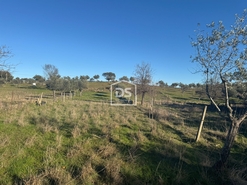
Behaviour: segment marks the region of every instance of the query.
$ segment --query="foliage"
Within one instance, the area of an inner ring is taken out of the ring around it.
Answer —
[[[80,78],[82,81],[86,81],[90,79],[91,78],[87,75],[84,75],[80,76]]]
[[[215,99],[220,99],[216,91],[210,89],[210,84],[218,84],[218,90],[222,88],[222,92],[218,92],[221,93],[225,103],[225,107],[227,111],[227,115],[231,123],[226,140],[221,153],[220,160],[213,167],[219,168],[223,167],[230,153],[230,149],[238,132],[238,130],[243,121],[247,116],[247,112],[245,111],[241,114],[235,115],[233,106],[230,103],[229,95],[233,95],[233,93],[229,94],[229,90],[230,82],[236,83],[240,85],[247,80],[247,73],[246,69],[247,63],[247,21],[246,23],[247,10],[244,10],[244,13],[240,16],[236,14],[235,17],[235,23],[227,30],[221,20],[217,24],[213,22],[207,25],[210,33],[198,29],[196,33],[196,38],[192,40],[191,44],[196,50],[196,55],[192,61],[198,63],[201,68],[197,71],[203,73],[206,78],[206,94],[216,108],[221,112],[221,109]]]
[[[68,92],[77,90],[81,91],[86,88],[87,88],[87,80],[83,79],[85,78],[79,79],[78,77],[74,77],[72,78],[68,76],[64,76],[66,77],[59,78],[57,81],[57,90],[59,90],[63,92]]]
[[[5,71],[1,70],[0,73],[0,81],[7,82],[8,82],[12,81],[14,77],[12,75],[9,71]]]
[[[77,85],[77,89],[80,91],[82,91],[82,90],[87,88],[87,81],[81,80],[76,80]]]
[[[45,81],[45,78],[40,75],[36,75],[32,78],[35,80],[41,83]]]
[[[129,81],[130,80],[132,83],[136,80],[135,79],[134,77],[130,77]]]
[[[187,85],[191,88],[195,88],[196,86],[196,84],[195,83],[191,83]]]
[[[214,21],[206,26],[211,30],[210,35],[199,29],[197,31],[196,40],[192,40],[192,46],[195,47],[197,53],[196,57],[193,58],[193,62],[196,62],[200,64],[201,68],[199,71],[204,73],[208,76],[207,80],[213,79],[217,79],[225,81],[246,81],[246,73],[245,68],[247,57],[247,49],[245,48],[247,44],[247,37],[246,14],[246,10],[240,18],[237,14],[236,16],[236,20],[234,25],[228,31],[220,20],[217,26]]]
[[[55,90],[59,90],[60,86],[59,81],[60,77],[58,69],[53,65],[49,64],[45,64],[45,66],[43,68],[44,72],[46,76],[46,84],[48,89]]]
[[[179,83],[175,83],[177,82],[173,83],[172,82],[171,87],[176,88],[174,87],[178,87]]]
[[[169,86],[166,84],[168,83],[166,83],[162,80],[160,80],[157,84],[161,87]]]
[[[95,75],[92,77],[96,80],[97,80],[101,77],[99,75]]]
[[[114,81],[116,77],[115,73],[111,72],[106,72],[102,74],[103,78],[104,76],[106,80],[109,81]]]
[[[124,80],[125,81],[129,81],[129,78],[126,76],[124,76],[118,79],[121,81]]]

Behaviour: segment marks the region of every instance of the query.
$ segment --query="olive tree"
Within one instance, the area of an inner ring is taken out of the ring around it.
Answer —
[[[168,85],[162,80],[158,81],[157,83],[160,87],[164,87]]]
[[[111,72],[106,72],[102,74],[103,78],[104,76],[105,78],[108,82],[110,81],[114,81],[116,77],[115,73]]]
[[[12,75],[9,71],[1,70],[0,71],[0,81],[3,82],[8,82],[12,81],[14,77]]]
[[[132,83],[136,80],[135,79],[134,77],[130,77],[129,81],[130,80]]]
[[[80,93],[80,97],[84,88],[85,90],[87,87],[87,81],[83,80],[79,80],[81,79],[77,80],[77,86]]]
[[[79,79],[84,80],[89,80],[91,78],[87,75],[83,75],[79,77],[81,78]]]
[[[126,76],[124,76],[118,79],[121,81],[129,81],[129,78]]]
[[[45,81],[44,77],[43,77],[40,75],[36,75],[32,78],[38,82],[43,83]]]
[[[99,75],[95,75],[94,74],[93,79],[97,80],[101,77]]]
[[[55,101],[55,91],[60,89],[61,85],[60,80],[59,82],[61,75],[60,77],[59,72],[57,68],[53,65],[49,64],[45,64],[45,66],[43,68],[46,78],[46,85],[48,89],[53,90],[53,96]]]
[[[224,101],[224,105],[227,111],[227,115],[230,121],[230,126],[220,155],[220,159],[212,166],[219,169],[226,163],[236,136],[238,134],[239,128],[247,116],[247,111],[240,114],[234,114],[234,109],[230,102],[229,89],[230,82],[241,84],[247,81],[247,73],[246,69],[247,59],[247,29],[246,20],[247,12],[245,9],[242,15],[235,15],[235,22],[228,30],[221,20],[217,23],[213,22],[207,25],[207,32],[200,29],[200,24],[198,27],[195,38],[191,38],[191,43],[197,53],[192,57],[192,61],[200,65],[199,66],[198,72],[203,73],[206,78],[206,93],[212,104],[216,107],[219,112],[222,112],[221,108],[218,106],[219,100],[212,97],[209,88],[210,79],[218,79],[218,82],[222,84]]]

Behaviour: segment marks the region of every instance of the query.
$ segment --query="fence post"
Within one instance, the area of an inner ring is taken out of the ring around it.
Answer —
[[[201,120],[201,122],[199,126],[196,138],[196,142],[198,142],[200,137],[203,125],[204,119],[206,114],[207,108],[207,106],[205,105]]]

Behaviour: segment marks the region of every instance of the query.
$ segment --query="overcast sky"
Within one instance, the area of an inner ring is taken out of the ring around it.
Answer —
[[[192,83],[202,82],[202,76],[198,74],[192,74],[196,67],[191,61],[190,56],[196,54],[190,43],[190,36],[194,38],[194,31],[197,27],[197,24],[205,25],[213,21],[217,22],[222,20],[227,29],[234,21],[234,16],[236,13],[241,14],[247,6],[247,0],[0,0],[0,45],[7,45],[11,50],[14,55],[8,62],[19,64],[13,73],[14,77],[26,78],[32,78],[35,74],[44,75],[42,67],[46,64],[51,64],[57,67],[61,76],[68,76],[73,77],[83,75],[88,75],[91,77],[96,74],[100,74],[101,80],[105,80],[101,75],[105,72],[115,72],[117,79],[125,75],[129,77],[132,76],[136,65],[144,61],[151,64],[154,71],[154,82],[161,80],[170,84],[173,82]]]

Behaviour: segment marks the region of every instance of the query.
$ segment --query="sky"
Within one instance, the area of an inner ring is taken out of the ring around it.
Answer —
[[[14,77],[27,78],[31,78],[36,75],[44,76],[43,65],[50,64],[57,67],[61,76],[68,76],[72,77],[84,75],[88,75],[92,77],[95,75],[100,75],[100,80],[105,80],[101,73],[108,72],[112,72],[116,74],[116,79],[126,76],[130,77],[134,75],[136,65],[145,62],[150,64],[153,70],[153,79],[154,83],[162,80],[166,83],[170,84],[176,82],[181,82],[186,84],[193,83],[203,83],[203,76],[200,74],[194,74],[198,66],[192,62],[190,56],[194,56],[196,52],[191,46],[191,41],[190,37],[195,37],[194,29],[197,29],[197,24],[205,25],[213,21],[217,22],[221,20],[227,29],[234,22],[236,13],[240,15],[247,6],[247,0],[0,0],[0,46],[7,45],[13,54],[12,58],[8,59],[8,63],[18,64],[12,73]]]

